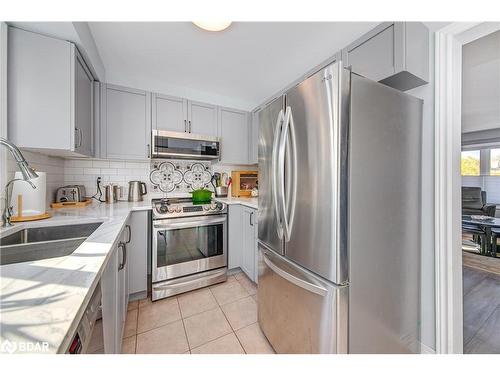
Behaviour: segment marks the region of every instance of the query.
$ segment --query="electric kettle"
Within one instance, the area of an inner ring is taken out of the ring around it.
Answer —
[[[144,182],[138,181],[129,181],[128,197],[128,201],[131,202],[143,201],[143,196],[148,193],[147,192],[146,184]]]

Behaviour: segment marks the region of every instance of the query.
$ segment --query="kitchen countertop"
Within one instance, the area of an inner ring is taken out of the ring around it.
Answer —
[[[132,211],[151,209],[151,202],[145,201],[132,203],[120,202],[112,205],[95,203],[83,209],[67,208],[49,211],[54,217],[42,221],[15,224],[14,227],[0,230],[2,236],[14,232],[19,228],[79,224],[93,222],[103,222],[72,254],[67,256],[0,266],[0,352],[27,352],[56,353],[65,351],[75,331],[86,306],[108,261],[110,253]]]
[[[23,228],[103,222],[72,254],[67,256],[0,266],[0,353],[21,352],[54,353],[64,352],[75,332],[82,315],[108,261],[111,250],[115,244],[131,212],[151,209],[151,201],[147,200],[142,202],[119,202],[111,205],[103,203],[94,203],[84,208],[67,208],[49,211],[52,215],[51,219],[15,224],[12,228],[0,229],[0,233],[2,237]],[[256,209],[258,198],[238,198],[228,197],[215,200],[228,204],[240,204]]]
[[[238,198],[234,197],[220,198],[214,197],[215,200],[229,205],[234,204],[240,204],[254,209],[258,209],[258,198],[254,197],[248,198],[244,197],[240,197]]]

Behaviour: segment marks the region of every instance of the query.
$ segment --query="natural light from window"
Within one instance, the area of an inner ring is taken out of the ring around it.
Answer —
[[[470,151],[462,151],[461,156],[461,176],[480,176],[480,150],[472,150]]]
[[[496,148],[498,149],[491,149],[490,152],[490,175],[493,176],[500,176],[500,148]]]

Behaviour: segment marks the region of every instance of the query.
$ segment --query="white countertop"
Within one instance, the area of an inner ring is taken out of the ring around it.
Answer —
[[[65,351],[109,258],[109,253],[116,241],[131,211],[151,209],[151,203],[146,201],[133,203],[121,202],[112,205],[95,203],[83,209],[67,208],[50,211],[53,217],[42,221],[16,224],[13,228],[0,230],[2,236],[21,228],[47,226],[78,224],[93,222],[104,222],[72,254],[67,256],[0,266],[0,352],[10,352],[13,347],[15,352],[31,352],[54,353]],[[10,348],[7,342],[14,343]],[[23,351],[22,345],[28,349]]]
[[[258,198],[254,197],[250,198],[242,197],[237,198],[235,197],[220,198],[214,197],[214,200],[225,203],[229,205],[234,204],[240,204],[251,208],[258,209]]]
[[[21,347],[21,342],[28,352],[56,353],[65,351],[77,327],[79,321],[108,261],[110,252],[117,240],[131,212],[152,209],[150,200],[141,202],[119,202],[111,205],[103,203],[94,203],[85,208],[67,208],[48,211],[53,215],[50,219],[16,224],[12,228],[0,229],[0,235],[4,236],[23,228],[34,227],[79,224],[94,222],[103,222],[73,253],[67,256],[0,266],[0,353],[7,352],[13,347],[15,352],[26,352]],[[239,204],[257,209],[257,198],[230,198],[215,198],[227,204]],[[7,344],[14,343],[14,347]]]

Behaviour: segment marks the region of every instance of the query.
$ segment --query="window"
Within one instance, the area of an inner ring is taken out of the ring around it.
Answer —
[[[500,176],[500,148],[496,148],[498,149],[491,149],[490,152],[490,173],[488,173],[492,176]]]
[[[480,176],[480,150],[473,150],[471,151],[462,151],[461,156],[461,176]],[[500,169],[499,172],[500,175]]]

